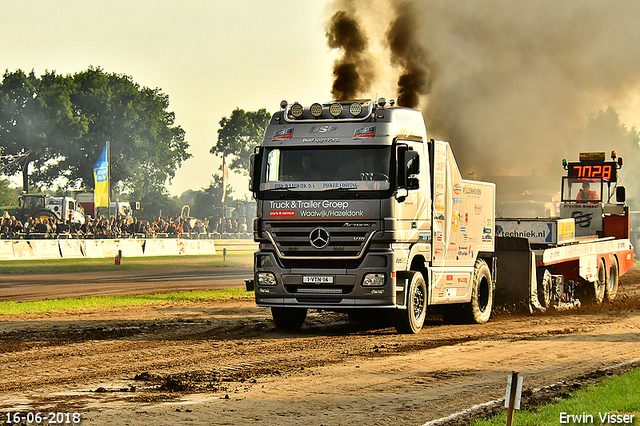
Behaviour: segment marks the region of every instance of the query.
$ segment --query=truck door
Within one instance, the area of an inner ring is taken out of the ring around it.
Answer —
[[[449,230],[447,224],[447,219],[449,216],[449,206],[447,194],[447,190],[449,183],[448,174],[447,149],[446,145],[434,141],[434,145],[433,150],[434,154],[433,165],[434,169],[433,176],[433,224],[432,247],[432,260],[434,266],[444,266],[446,259]]]
[[[431,216],[429,175],[429,160],[428,153],[423,143],[412,141],[398,141],[399,144],[405,144],[419,154],[419,159],[420,169],[418,177],[419,181],[419,188],[415,190],[409,190],[406,198],[398,207],[398,216],[403,242],[408,242],[427,241],[430,235],[431,223]]]

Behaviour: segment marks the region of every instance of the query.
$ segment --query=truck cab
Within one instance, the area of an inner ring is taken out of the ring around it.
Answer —
[[[366,100],[315,103],[309,107],[283,102],[266,129],[264,140],[252,156],[250,186],[257,201],[257,216],[254,222],[254,239],[260,244],[254,262],[254,278],[246,287],[255,290],[256,304],[271,308],[276,326],[286,329],[298,328],[303,324],[308,308],[351,313],[364,310],[374,310],[393,319],[398,331],[413,333],[421,329],[428,305],[450,306],[449,313],[472,322],[487,322],[491,311],[493,292],[494,205],[495,185],[462,179],[448,142],[428,139],[423,117],[419,111],[394,105],[382,99],[377,102]]]
[[[562,186],[560,212],[560,218],[573,218],[575,222],[575,237],[604,237],[629,238],[629,209],[626,203],[626,192],[624,187],[618,185],[618,170],[623,166],[623,157],[618,157],[616,151],[611,152],[611,161],[606,161],[605,152],[596,152],[580,153],[579,162],[571,162],[563,161],[563,165],[568,174],[562,178]]]
[[[55,213],[57,219],[61,221],[65,219],[70,222],[76,222],[82,224],[85,222],[84,209],[74,198],[62,196],[45,197],[45,208]]]

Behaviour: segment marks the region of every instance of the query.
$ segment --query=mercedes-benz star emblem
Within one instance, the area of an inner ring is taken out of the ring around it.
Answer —
[[[320,227],[317,227],[311,231],[309,235],[309,239],[310,243],[314,248],[321,249],[325,248],[329,243],[330,236],[329,232],[325,229]]]

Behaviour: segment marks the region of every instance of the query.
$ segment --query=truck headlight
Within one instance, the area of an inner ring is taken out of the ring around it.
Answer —
[[[257,275],[258,281],[258,285],[273,286],[277,285],[276,284],[276,279],[274,274],[267,272],[259,272]]]
[[[385,274],[383,273],[370,273],[366,275],[365,275],[362,286],[383,286],[385,283]]]

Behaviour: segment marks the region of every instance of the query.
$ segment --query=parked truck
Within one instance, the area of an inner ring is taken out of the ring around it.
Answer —
[[[111,201],[109,204],[109,210],[105,207],[97,207],[96,212],[97,217],[124,218],[128,218],[133,217],[133,211],[130,202],[126,201]]]
[[[6,214],[10,216],[14,216],[19,220],[23,222],[29,218],[47,217],[53,219],[61,220],[65,219],[75,222],[84,223],[84,211],[74,198],[59,196],[51,196],[40,194],[29,194],[23,193],[18,196],[18,201],[16,205],[10,206],[0,207],[0,215]]]
[[[139,208],[139,202],[133,203],[133,204],[127,201],[122,201],[118,200],[114,201],[110,201],[108,211],[106,207],[107,206],[95,207],[95,196],[94,191],[76,191],[74,195],[78,202],[84,209],[85,214],[94,218],[103,217],[114,217],[118,218],[125,217],[132,217],[134,208],[135,207]]]
[[[258,203],[253,237],[260,245],[254,257],[254,278],[246,282],[248,290],[254,290],[257,306],[270,307],[276,327],[295,330],[303,325],[309,308],[355,314],[371,311],[390,318],[400,333],[417,333],[423,326],[427,309],[439,310],[448,322],[484,323],[489,320],[496,299],[506,304],[541,307],[540,298],[547,307],[574,302],[576,285],[589,282],[595,299],[607,277],[619,276],[630,267],[634,250],[624,232],[624,190],[616,190],[619,196],[610,208],[602,203],[601,214],[619,217],[601,223],[617,223],[614,236],[606,226],[601,235],[587,243],[580,237],[570,237],[572,225],[583,216],[568,206],[576,201],[574,193],[567,192],[565,216],[555,222],[559,237],[544,247],[530,241],[528,235],[515,230],[513,235],[496,237],[496,228],[494,183],[462,179],[449,142],[428,139],[421,112],[380,101],[341,101],[305,106],[283,102],[266,129],[264,140],[251,157],[249,187]],[[607,182],[595,175],[587,178],[600,182],[602,187],[614,182],[609,174]],[[569,192],[582,177],[572,176],[566,184]]]

